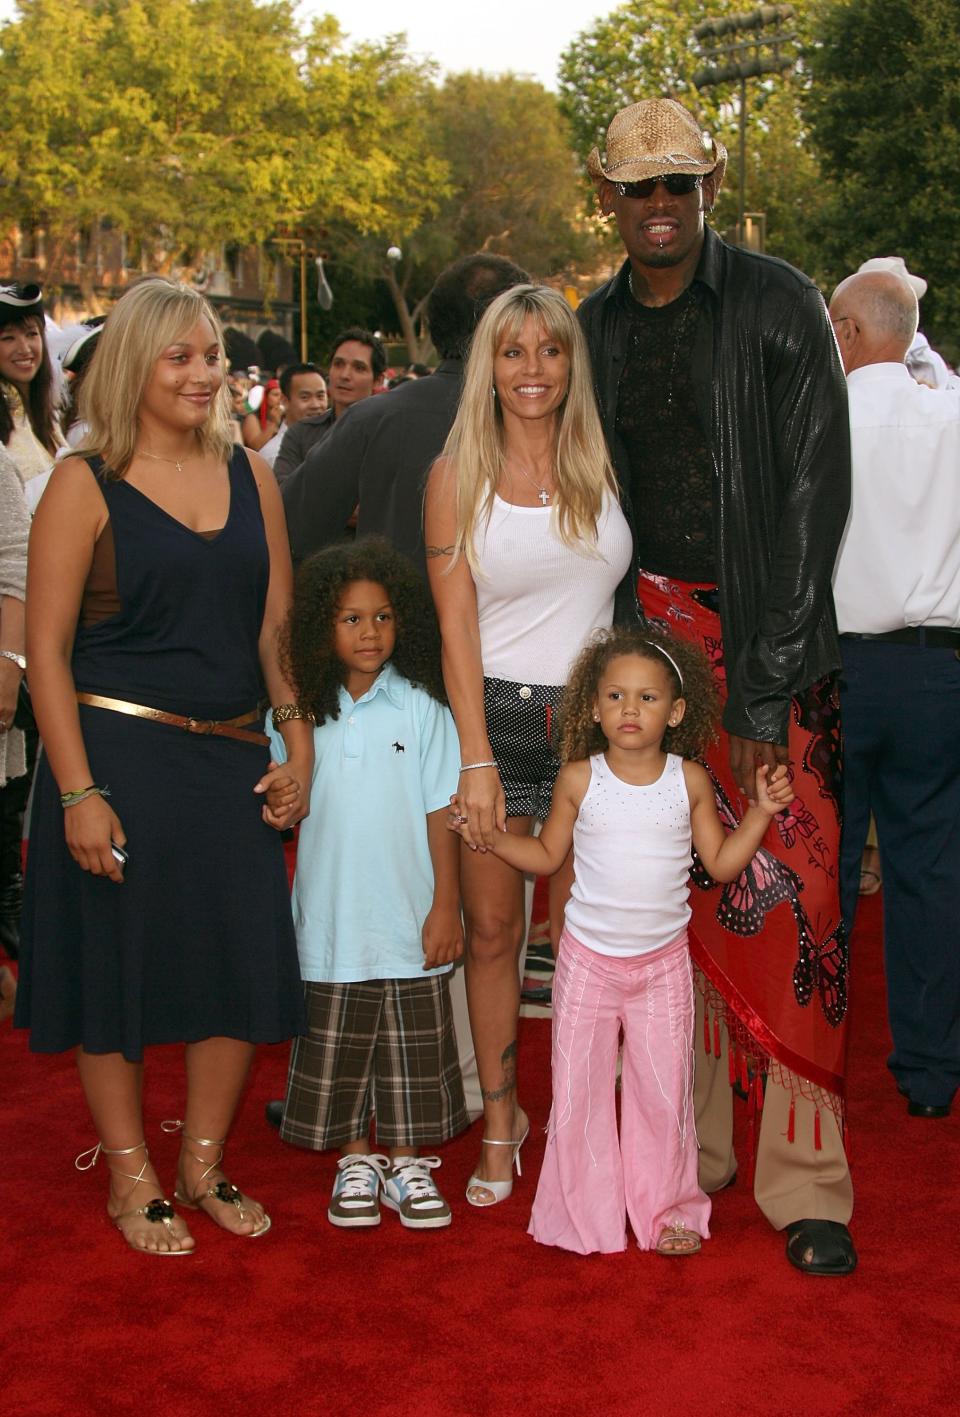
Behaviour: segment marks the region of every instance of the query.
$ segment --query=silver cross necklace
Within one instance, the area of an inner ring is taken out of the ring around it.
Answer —
[[[538,497],[541,505],[545,507],[551,503],[552,499],[552,494],[544,487],[539,484],[523,467],[518,464],[517,469],[537,491]]]

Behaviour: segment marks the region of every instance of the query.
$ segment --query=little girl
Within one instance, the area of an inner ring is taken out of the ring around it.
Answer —
[[[453,719],[445,705],[436,620],[426,585],[407,561],[381,540],[370,539],[320,552],[299,570],[284,652],[302,714],[315,718],[315,765],[308,816],[300,830],[293,900],[309,1030],[293,1044],[281,1132],[287,1142],[317,1150],[338,1147],[341,1154],[327,1218],[338,1228],[378,1226],[381,1200],[411,1229],[449,1225],[451,1213],[430,1175],[440,1159],[416,1156],[419,1147],[444,1142],[468,1126],[449,999],[448,972],[462,951],[457,840],[446,831],[446,809],[459,773],[459,747]],[[295,788],[278,766],[266,800],[278,811]],[[377,1150],[370,1144],[371,1117],[375,1118]],[[283,758],[283,741],[275,734],[277,756]]]
[[[734,880],[757,851],[772,817],[794,798],[785,767],[756,773],[757,802],[728,836],[718,816],[711,780],[702,765],[685,759],[704,750],[714,731],[716,704],[708,662],[693,645],[635,628],[605,631],[588,644],[573,668],[564,698],[558,748],[562,763],[549,816],[538,839],[499,835],[493,850],[516,869],[544,875],[558,871],[573,843],[575,871],[553,988],[553,1099],[546,1152],[529,1227],[536,1240],[582,1253],[625,1250],[627,1216],[640,1247],[672,1257],[693,1254],[707,1237],[711,1202],[698,1186],[692,1086],[694,1000],[687,934],[691,839],[705,869],[718,881]],[[623,1030],[621,1124],[618,1138],[615,1097],[617,1056]],[[464,820],[458,811],[452,822],[462,833]]]

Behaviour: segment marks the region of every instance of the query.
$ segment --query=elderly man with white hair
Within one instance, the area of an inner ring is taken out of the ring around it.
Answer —
[[[960,379],[943,358],[930,344],[924,333],[917,327],[905,360],[908,371],[916,381],[934,388],[960,388]],[[902,278],[914,293],[918,302],[922,300],[928,289],[928,282],[908,269],[906,262],[902,256],[885,256],[871,258],[862,262],[857,273],[887,272]]]
[[[847,929],[853,927],[860,860],[871,810],[876,818],[884,878],[884,940],[890,1024],[894,1047],[888,1065],[913,1118],[946,1118],[960,1080],[960,932],[955,896],[960,876],[960,398],[959,389],[936,390],[914,382],[905,363],[918,320],[917,296],[900,276],[888,270],[856,273],[838,285],[829,307],[848,380],[853,474],[851,513],[837,561],[834,589],[843,664],[841,698],[845,737],[844,824],[841,852],[841,900]]]

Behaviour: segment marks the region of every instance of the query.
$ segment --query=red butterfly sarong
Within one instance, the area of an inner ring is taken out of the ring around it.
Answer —
[[[832,677],[800,692],[793,700],[789,736],[790,768],[796,797],[792,804],[773,819],[760,850],[738,879],[723,886],[712,881],[695,855],[691,876],[690,950],[707,1004],[706,1045],[719,1055],[719,1016],[729,1029],[731,1082],[739,1079],[748,1090],[751,1077],[772,1070],[783,1084],[842,1115],[846,1045],[847,949],[839,908],[838,867],[840,825],[840,724],[836,680]],[[711,661],[722,704],[727,699],[722,638],[714,588],[641,572],[637,591],[646,617],[678,637],[699,643]],[[712,780],[722,821],[731,830],[741,817],[740,797],[730,772],[727,737],[723,730],[704,761]]]

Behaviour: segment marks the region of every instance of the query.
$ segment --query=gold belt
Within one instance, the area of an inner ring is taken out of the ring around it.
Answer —
[[[205,736],[222,736],[268,746],[270,741],[266,734],[250,730],[244,726],[261,720],[257,709],[229,720],[199,719],[171,713],[149,707],[96,694],[77,692],[76,697],[79,703],[129,715],[180,728],[189,733]]]

